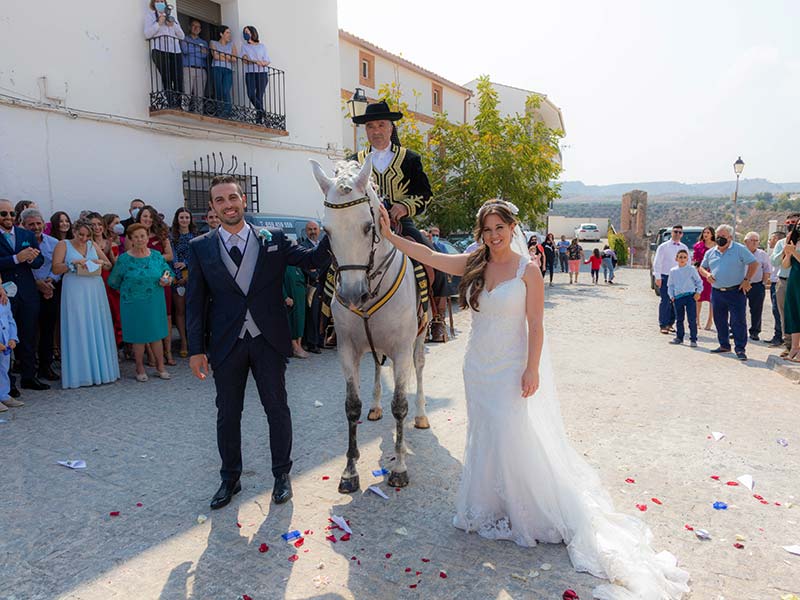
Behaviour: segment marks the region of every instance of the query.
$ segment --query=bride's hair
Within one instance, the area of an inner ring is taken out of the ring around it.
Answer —
[[[482,237],[486,218],[490,215],[495,214],[505,223],[510,226],[518,223],[509,205],[504,201],[496,199],[485,201],[477,215],[476,226],[474,233],[474,237],[479,246],[468,256],[465,272],[461,279],[459,286],[459,304],[462,309],[469,308],[478,311],[479,302],[478,298],[485,285],[485,270],[489,260],[490,252],[488,247],[483,241]]]

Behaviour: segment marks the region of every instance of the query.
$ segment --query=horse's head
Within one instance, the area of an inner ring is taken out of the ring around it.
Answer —
[[[369,298],[368,271],[375,266],[375,254],[380,238],[378,219],[380,201],[370,178],[372,171],[371,157],[369,155],[362,166],[356,160],[338,163],[334,177],[329,179],[318,162],[311,160],[314,175],[326,197],[323,224],[323,228],[329,239],[338,269],[339,284],[337,290],[342,302],[359,307]]]

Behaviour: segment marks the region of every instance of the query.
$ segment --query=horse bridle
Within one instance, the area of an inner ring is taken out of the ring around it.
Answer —
[[[334,254],[332,257],[332,263],[335,270],[335,284],[338,289],[340,273],[344,271],[352,270],[365,272],[368,283],[369,300],[374,299],[377,295],[388,269],[387,268],[393,259],[397,250],[394,246],[376,269],[374,262],[377,245],[381,240],[376,223],[374,211],[371,200],[367,195],[345,203],[335,204],[325,201],[324,206],[331,209],[344,209],[367,203],[369,208],[372,222],[372,237],[369,258],[366,265],[351,264],[347,265],[339,265]],[[380,275],[381,277],[373,287],[373,282]]]

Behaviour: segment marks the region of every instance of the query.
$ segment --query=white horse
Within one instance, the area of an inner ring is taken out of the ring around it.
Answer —
[[[338,353],[346,383],[346,412],[349,428],[347,463],[339,483],[339,493],[356,492],[360,486],[356,463],[359,457],[357,441],[357,423],[360,417],[362,405],[359,395],[359,363],[364,353],[371,352],[375,365],[373,404],[367,419],[376,420],[382,417],[380,370],[383,355],[391,359],[394,373],[394,392],[391,407],[396,423],[396,459],[387,483],[393,487],[405,487],[409,481],[406,464],[406,448],[404,440],[404,421],[408,411],[406,390],[412,364],[415,368],[417,387],[415,427],[428,429],[422,375],[424,363],[424,332],[418,333],[417,309],[418,293],[412,262],[381,236],[379,221],[379,200],[371,175],[371,156],[361,166],[355,161],[338,163],[335,178],[329,178],[317,162],[311,161],[314,175],[326,197],[323,228],[329,238],[337,271],[335,297],[331,307],[335,322]]]

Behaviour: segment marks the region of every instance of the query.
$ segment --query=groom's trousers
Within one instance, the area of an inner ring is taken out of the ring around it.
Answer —
[[[254,338],[247,332],[244,337],[237,340],[231,352],[214,371],[214,378],[217,394],[216,400],[217,412],[217,437],[219,453],[222,460],[221,477],[223,481],[238,481],[242,471],[241,436],[241,418],[248,375],[252,371],[261,402],[267,417],[273,476],[287,474],[291,470],[292,426],[285,385],[286,358],[275,350],[261,335]]]

